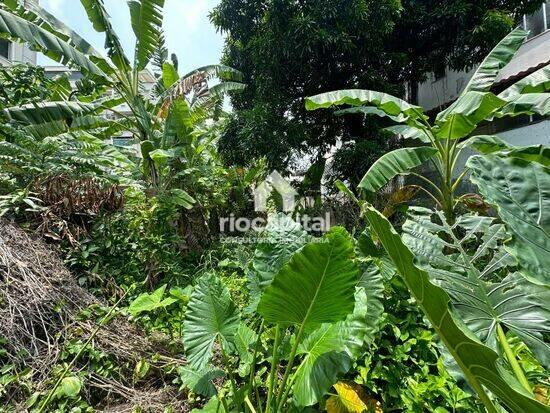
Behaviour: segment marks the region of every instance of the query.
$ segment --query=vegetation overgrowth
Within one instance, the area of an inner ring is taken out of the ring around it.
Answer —
[[[269,176],[270,167],[280,161],[280,146],[249,153],[246,165],[229,166],[218,150],[227,153],[227,133],[241,136],[235,117],[224,112],[223,94],[245,92],[247,77],[225,65],[213,65],[179,76],[177,56],[168,57],[162,30],[163,0],[132,0],[128,2],[136,44],[133,58],[129,58],[112,26],[102,0],[81,0],[94,29],[105,34],[106,58],[62,22],[37,5],[7,0],[0,3],[0,36],[25,42],[48,56],[81,72],[84,78],[72,85],[65,74],[50,80],[40,68],[24,65],[0,68],[0,228],[0,411],[63,412],[128,411],[273,413],[278,412],[550,412],[549,384],[550,280],[550,150],[543,146],[515,147],[496,136],[479,136],[476,131],[481,123],[522,115],[549,116],[550,68],[545,66],[495,95],[492,89],[500,71],[510,62],[528,35],[522,29],[513,30],[488,54],[456,101],[432,119],[418,106],[386,93],[358,88],[300,97],[300,112],[318,110],[317,129],[334,114],[319,110],[338,106],[337,119],[377,116],[393,124],[381,136],[396,136],[377,161],[365,163],[359,183],[335,181],[339,194],[322,192],[325,159],[314,159],[295,192],[300,202],[290,211],[284,197],[270,195],[259,212],[253,194]],[[267,221],[262,231],[225,233],[219,219],[230,216]],[[336,221],[330,230],[310,232],[298,216],[326,213]],[[226,0],[213,15],[218,25],[226,25]],[[130,134],[133,145],[125,148],[113,144],[122,132]],[[143,70],[151,70],[157,82],[150,88],[144,83]],[[263,108],[250,110],[255,122],[267,116]],[[464,168],[458,166],[469,149],[475,151]],[[473,193],[462,193],[463,183],[469,179]],[[382,33],[392,29],[379,20]],[[253,78],[255,90],[262,78]]]

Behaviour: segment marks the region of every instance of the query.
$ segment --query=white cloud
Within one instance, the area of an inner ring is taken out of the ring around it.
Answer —
[[[168,49],[177,54],[180,59],[180,65],[182,73],[201,66],[218,62],[222,53],[223,43],[223,37],[209,21],[208,14],[221,0],[166,0],[164,10],[164,26]],[[79,0],[40,0],[40,4],[87,40],[99,50],[103,50],[104,34],[94,31]],[[105,0],[105,5],[112,19],[112,24],[119,36],[127,53],[132,54],[135,40],[130,23],[130,19],[126,0]],[[41,56],[40,63],[52,64],[47,58]]]
[[[40,5],[46,9],[51,13],[57,17],[61,19],[65,18],[65,13],[66,7],[67,5],[66,0],[41,0]]]
[[[165,17],[167,24],[176,26],[190,34],[194,33],[206,23],[208,23],[208,12],[219,2],[215,0],[166,0],[165,10],[169,12]]]

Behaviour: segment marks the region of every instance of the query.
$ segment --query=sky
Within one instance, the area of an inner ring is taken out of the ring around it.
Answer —
[[[164,10],[164,27],[167,47],[170,53],[177,53],[181,75],[204,65],[219,63],[223,47],[223,37],[221,33],[217,33],[215,28],[208,19],[209,12],[218,4],[220,0],[166,0]],[[104,37],[102,33],[97,33],[91,25],[79,0],[40,0],[40,5],[49,11],[78,33],[100,51],[104,50]],[[132,56],[134,48],[134,36],[131,28],[128,8],[125,0],[103,0],[112,20],[112,25],[120,38],[128,56]],[[40,55],[38,63],[44,65],[58,65],[58,63]]]

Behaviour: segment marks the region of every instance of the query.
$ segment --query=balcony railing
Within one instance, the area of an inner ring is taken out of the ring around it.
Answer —
[[[539,10],[531,15],[523,17],[523,29],[530,31],[529,37],[534,37],[543,33],[546,31],[550,30],[550,1],[546,1]]]

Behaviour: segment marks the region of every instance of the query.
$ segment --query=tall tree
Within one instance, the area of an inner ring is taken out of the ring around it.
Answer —
[[[354,184],[369,166],[367,158],[375,159],[394,145],[387,135],[379,132],[380,120],[365,119],[360,115],[337,117],[327,111],[307,113],[304,108],[303,98],[308,95],[345,88],[375,89],[402,96],[408,81],[422,80],[427,73],[449,65],[456,69],[463,69],[481,61],[482,57],[513,27],[520,14],[533,11],[543,0],[258,0],[223,0],[210,16],[218,29],[227,34],[224,63],[242,71],[249,87],[232,101],[235,113],[219,145],[228,163],[245,165],[258,157],[265,156],[272,167],[283,168],[290,166],[293,156],[306,153],[321,156],[328,148],[339,140],[343,142],[343,149],[336,155],[333,170],[336,178],[349,178]]]
[[[265,0],[251,2],[246,0],[222,0],[211,16],[213,23],[228,35],[224,59],[241,70],[249,86],[243,94],[232,99],[236,113],[221,142],[221,147],[228,161],[234,163],[246,163],[254,157],[266,156],[271,167],[284,168],[289,165],[293,154],[308,152],[314,155],[320,155],[341,137],[345,139],[364,134],[361,116],[352,120],[336,118],[329,113],[307,113],[304,109],[303,97],[313,93],[347,87],[381,87],[394,93],[400,93],[388,82],[384,67],[388,67],[382,55],[384,40],[391,32],[400,8],[398,0]]]

